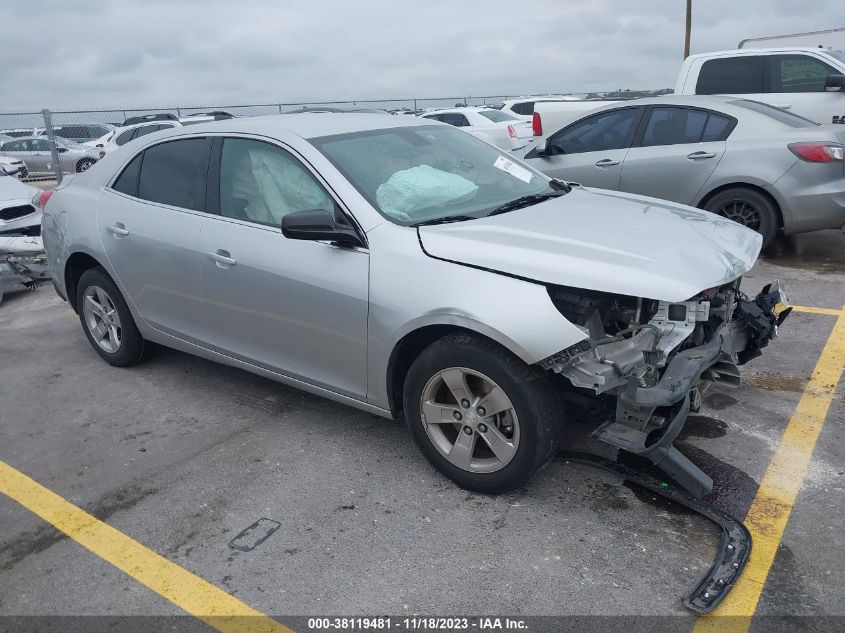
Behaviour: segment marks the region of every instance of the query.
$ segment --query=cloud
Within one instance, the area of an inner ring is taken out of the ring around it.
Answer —
[[[0,67],[4,98],[0,110],[162,106],[438,96],[469,96],[672,87],[682,58],[684,3],[680,0],[600,0],[572,2],[493,0],[475,1],[327,0],[295,1],[241,0],[237,2],[148,0],[132,4],[115,0],[89,1],[6,0],[0,18],[0,32],[7,61]],[[743,38],[836,27],[842,0],[818,0],[804,4],[788,0],[694,0],[693,52],[732,48]]]

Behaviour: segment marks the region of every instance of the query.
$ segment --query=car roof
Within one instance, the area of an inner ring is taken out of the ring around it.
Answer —
[[[283,134],[292,134],[305,139],[382,129],[440,124],[427,119],[423,120],[412,117],[401,117],[389,114],[351,113],[300,113],[238,118],[205,123],[201,123],[159,132],[159,139],[172,135],[183,135],[187,132],[193,134],[206,132],[219,133],[247,133],[267,135],[271,137]]]
[[[437,109],[424,112],[423,115],[449,113],[457,113],[476,112],[492,110],[496,110],[497,109],[484,106],[464,106],[466,107]]]
[[[661,105],[690,106],[715,109],[731,109],[735,107],[732,102],[744,99],[740,96],[718,95],[678,95],[670,94],[662,96],[638,98],[610,103],[585,112],[584,115],[617,108],[654,105]]]
[[[789,47],[753,48],[733,49],[690,55],[686,60],[708,57],[750,55],[758,55],[763,54],[804,52],[815,53],[824,52],[828,49],[813,47],[793,46]]]

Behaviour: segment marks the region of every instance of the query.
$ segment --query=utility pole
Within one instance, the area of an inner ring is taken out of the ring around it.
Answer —
[[[689,55],[690,50],[691,26],[692,0],[686,0],[686,23],[685,32],[684,55],[685,60]]]

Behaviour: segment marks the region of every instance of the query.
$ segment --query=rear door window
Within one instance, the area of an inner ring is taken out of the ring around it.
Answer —
[[[733,57],[718,58],[705,61],[700,70],[696,86],[696,94],[752,94],[764,92],[764,57],[757,55],[741,55]]]
[[[194,138],[165,142],[151,146],[145,150],[139,178],[138,197],[145,200],[198,211],[205,210],[206,182],[211,144],[211,140],[207,138]]]
[[[641,143],[642,146],[654,146],[693,143],[699,142],[703,134],[707,121],[708,116],[707,112],[685,108],[669,107],[656,107],[651,110]]]

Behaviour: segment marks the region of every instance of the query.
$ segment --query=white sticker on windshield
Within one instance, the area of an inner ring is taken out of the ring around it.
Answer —
[[[531,182],[532,175],[530,171],[500,155],[494,163],[495,167],[527,183]]]

